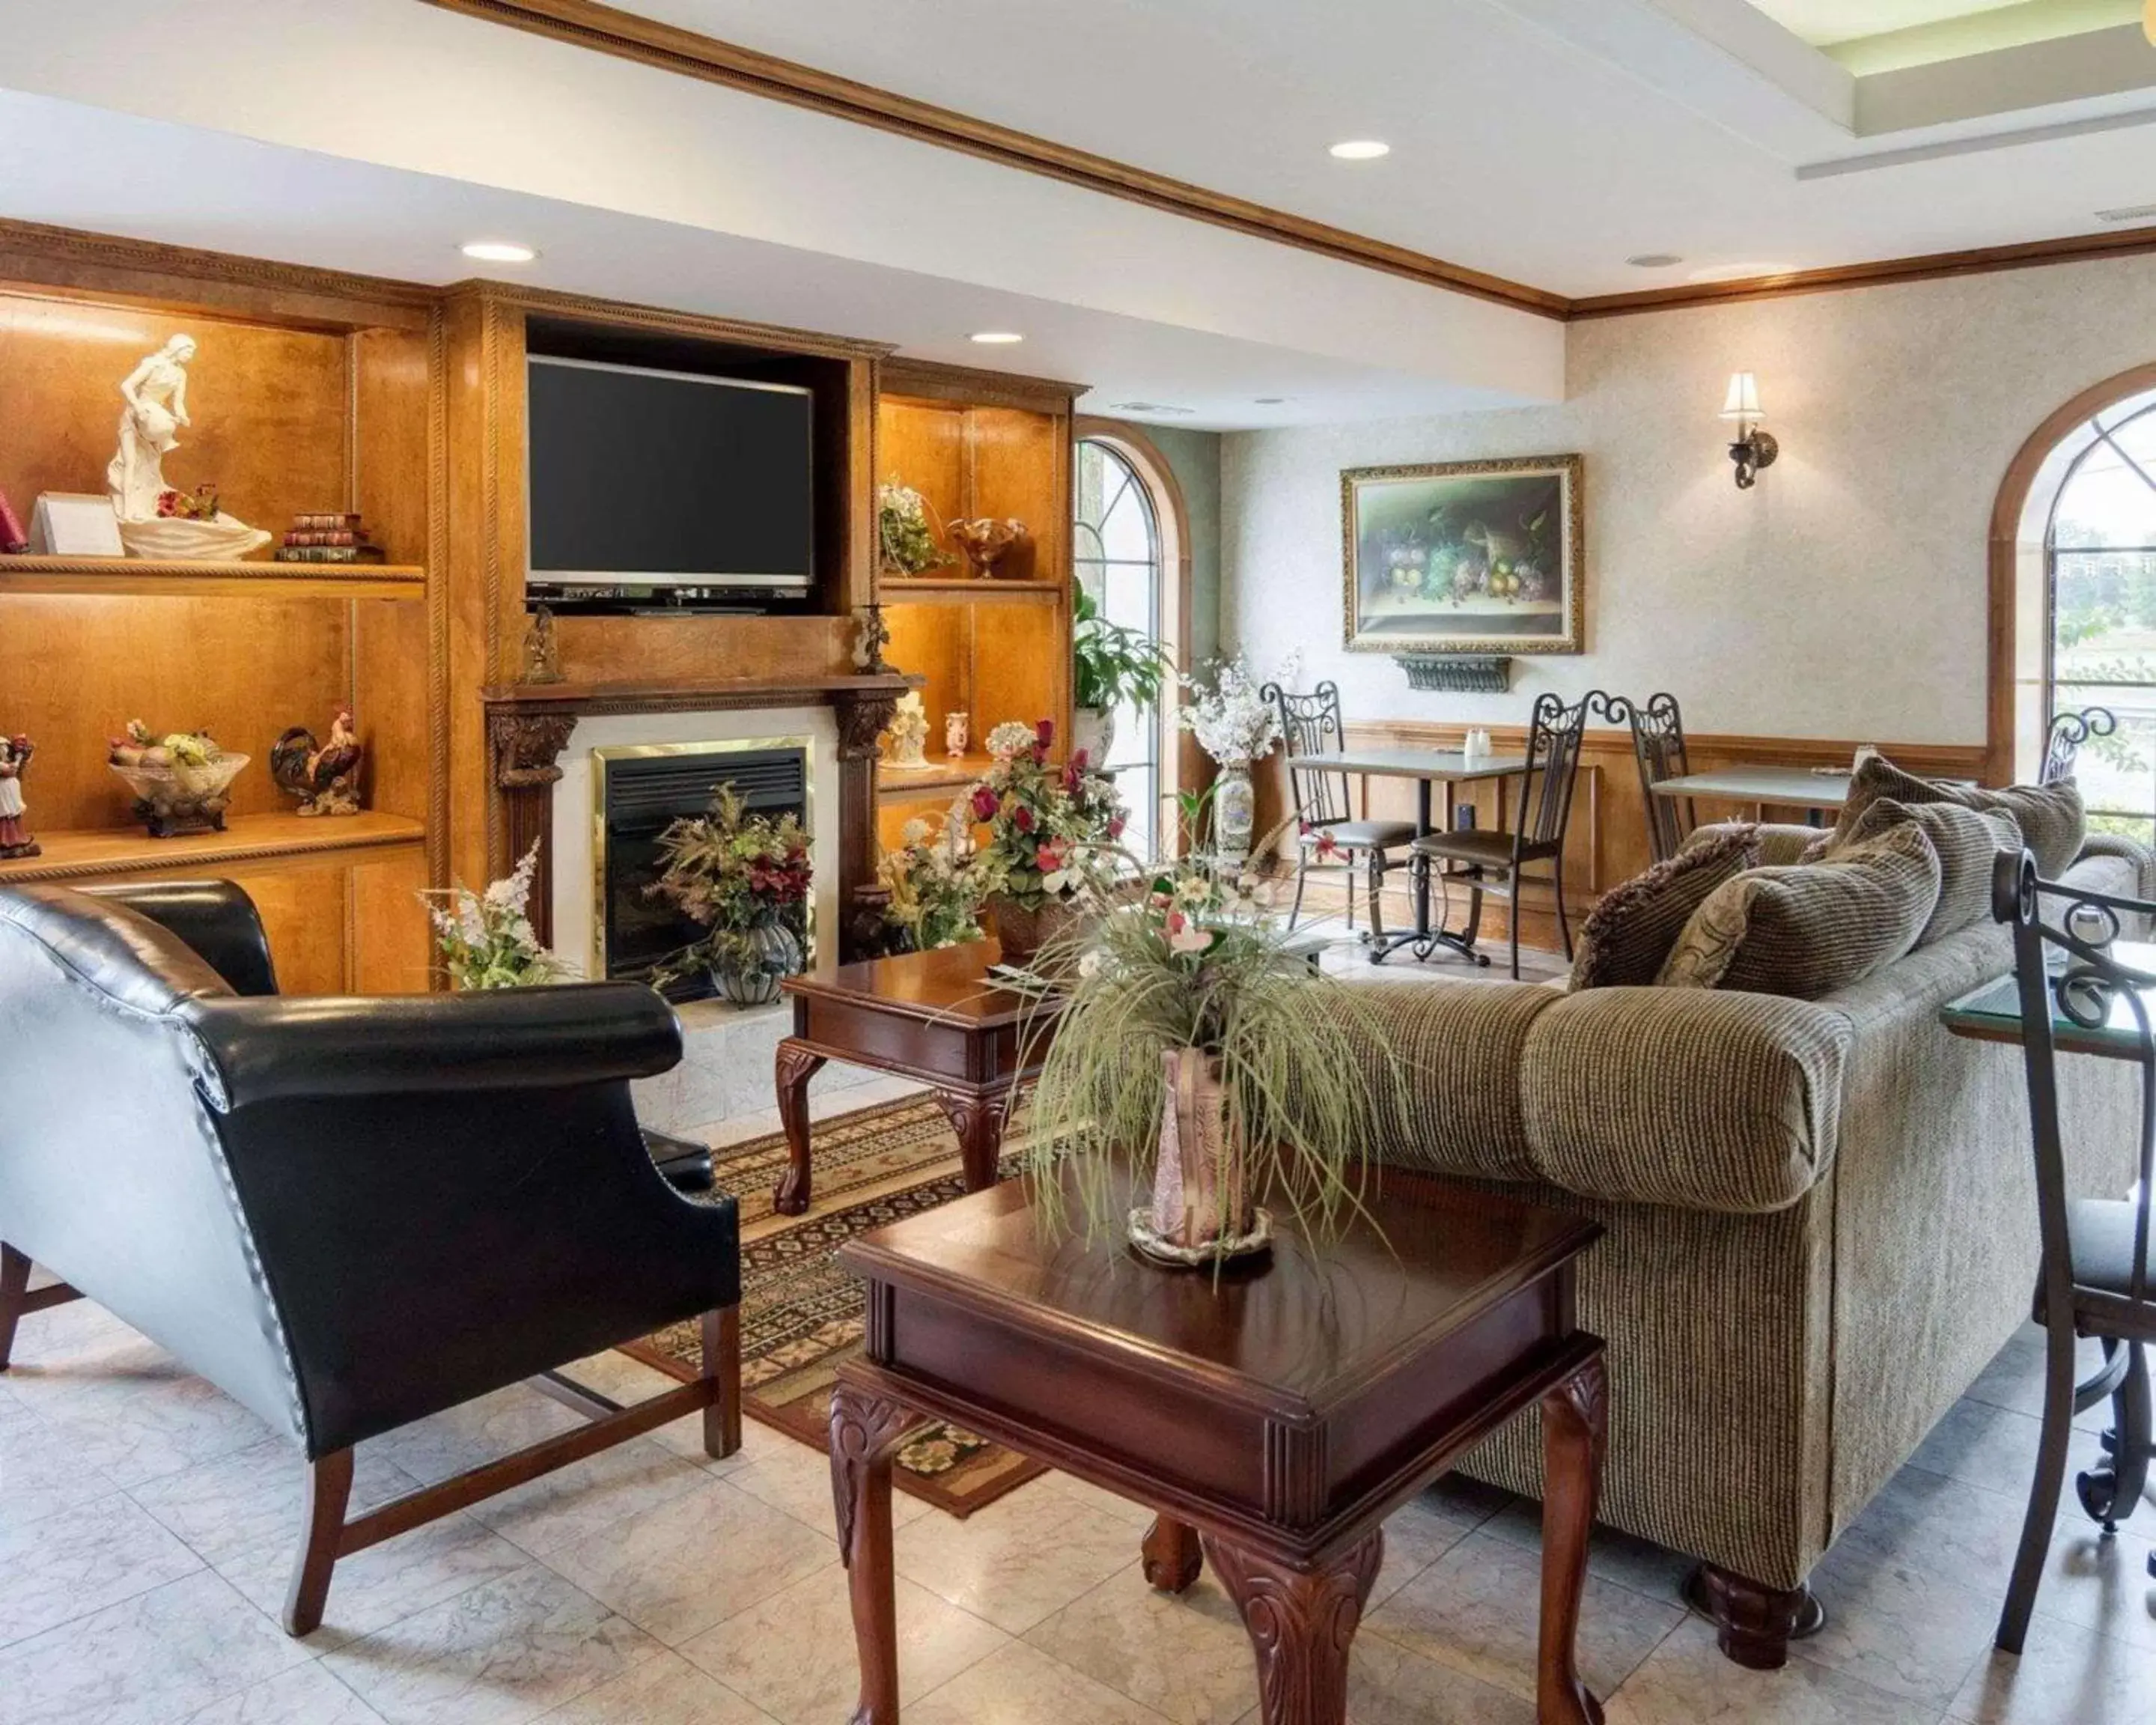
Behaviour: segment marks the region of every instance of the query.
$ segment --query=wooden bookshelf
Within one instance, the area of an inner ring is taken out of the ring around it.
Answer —
[[[961,762],[910,774],[880,767],[877,786],[880,839],[888,848],[924,803],[944,804],[988,766],[978,746],[999,722],[1053,721],[1059,757],[1066,751],[1070,721],[1072,386],[920,362],[887,360],[880,368],[876,439],[879,480],[895,479],[921,491],[935,525],[974,516],[1015,517],[1029,529],[996,575],[980,578],[955,567],[916,577],[881,576],[878,591],[891,637],[886,657],[902,670],[921,677],[930,759],[938,761],[946,714],[965,711],[977,752]]]
[[[424,823],[394,814],[366,811],[351,816],[301,817],[295,814],[238,815],[228,819],[227,830],[163,838],[152,837],[140,825],[125,829],[44,831],[36,834],[43,850],[38,856],[0,860],[0,885],[60,880],[89,883],[134,875],[195,873],[209,867],[258,868],[274,862],[300,861],[316,866],[343,853],[372,852],[391,847],[418,848],[425,839]]]
[[[10,403],[8,435],[0,439],[0,488],[25,519],[41,492],[102,493],[119,414],[118,385],[139,359],[182,331],[198,344],[189,373],[190,424],[164,465],[172,485],[215,484],[225,511],[275,535],[301,513],[359,511],[388,562],[340,563],[0,556],[0,637],[8,642],[0,728],[36,744],[23,789],[40,855],[0,862],[0,885],[216,877],[236,880],[257,901],[283,987],[295,993],[426,988],[431,954],[421,890],[446,880],[445,820],[439,820],[450,734],[441,602],[429,572],[441,562],[441,382],[429,331],[407,295],[348,278],[297,290],[275,270],[230,294],[205,281],[191,255],[121,244],[134,260],[122,285],[86,271],[65,246],[18,245],[0,286],[0,398]],[[202,729],[252,761],[234,783],[224,832],[155,839],[131,819],[131,793],[107,765],[109,739],[136,717],[157,732]],[[362,814],[302,819],[269,773],[271,744],[293,725],[320,734],[349,705],[367,751]]]
[[[986,773],[991,762],[986,752],[975,751],[957,759],[931,752],[928,768],[909,770],[896,768],[887,761],[878,762],[877,795],[880,802],[903,802],[932,798],[946,804],[956,790],[977,780]]]
[[[331,564],[0,556],[0,593],[106,597],[266,598],[416,600],[426,597],[426,572],[419,565]]]

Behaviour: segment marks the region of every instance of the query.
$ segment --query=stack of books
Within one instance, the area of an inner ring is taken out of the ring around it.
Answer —
[[[294,562],[337,563],[384,562],[386,553],[371,542],[358,512],[311,512],[295,515],[292,527],[284,534],[282,545],[275,554],[275,560]]]

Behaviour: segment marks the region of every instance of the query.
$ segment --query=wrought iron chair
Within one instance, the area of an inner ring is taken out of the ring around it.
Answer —
[[[1486,894],[1510,902],[1510,975],[1519,978],[1519,886],[1530,880],[1552,886],[1563,954],[1569,963],[1573,949],[1563,890],[1562,855],[1587,720],[1591,711],[1608,716],[1614,711],[1610,698],[1596,690],[1568,709],[1553,692],[1538,696],[1531,713],[1517,822],[1511,830],[1468,829],[1430,834],[1413,839],[1411,862],[1421,891],[1434,864],[1438,865],[1440,882],[1461,882],[1471,894],[1465,942],[1472,944]],[[1526,865],[1547,861],[1553,865],[1548,877],[1527,877]]]
[[[1651,860],[1658,863],[1675,855],[1697,821],[1691,801],[1656,795],[1654,786],[1667,779],[1686,776],[1690,771],[1679,704],[1673,694],[1656,693],[1642,706],[1623,697],[1612,697],[1608,705],[1610,721],[1628,722],[1646,813]]]
[[[1378,925],[1378,903],[1383,876],[1391,865],[1390,851],[1411,843],[1418,830],[1414,822],[1353,819],[1348,773],[1342,770],[1298,768],[1297,757],[1341,750],[1345,737],[1337,685],[1328,679],[1307,695],[1291,694],[1278,683],[1265,683],[1260,696],[1273,702],[1280,716],[1292,798],[1301,820],[1295,894],[1287,927],[1292,931],[1300,916],[1308,872],[1327,835],[1342,855],[1346,880],[1348,927],[1354,927],[1354,880],[1358,865],[1368,872],[1373,928]]]
[[[1994,875],[1994,916],[2012,926],[2023,1048],[2032,1122],[2042,1256],[2035,1314],[2047,1330],[2046,1399],[2039,1454],[2019,1549],[1995,1640],[2001,1651],[2020,1652],[2052,1537],[2074,1417],[2108,1396],[2117,1424],[2105,1439],[2111,1464],[2080,1475],[2076,1484],[2084,1507],[2111,1532],[2140,1500],[2152,1458],[2150,1391],[2143,1348],[2156,1339],[2156,1258],[2151,1252],[2151,1203],[2156,1173],[2156,1034],[2151,1033],[2156,973],[2123,963],[2112,944],[2128,921],[2156,915],[2156,904],[2045,882],[2028,852],[2001,854]],[[2074,1197],[2067,1192],[2056,1070],[2059,1040],[2138,1065],[2143,1102],[2135,1195],[2124,1200]],[[2107,1365],[2086,1384],[2075,1384],[2076,1337],[2100,1338]],[[2046,966],[2055,949],[2063,968]]]
[[[2063,711],[2054,716],[2048,728],[2045,756],[2039,782],[2047,785],[2074,778],[2079,748],[2092,737],[2110,737],[2117,729],[2117,716],[2107,708],[2094,706],[2077,711]]]

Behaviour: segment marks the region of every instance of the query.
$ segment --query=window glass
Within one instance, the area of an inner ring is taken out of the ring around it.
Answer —
[[[2148,839],[2156,832],[2156,397],[2144,396],[2103,411],[2074,440],[2092,436],[2064,480],[2054,506],[2046,544],[2051,623],[2048,691],[2051,714],[2102,706],[2118,721],[2112,736],[2092,737],[2082,748],[2076,771],[2095,828]]]
[[[1160,634],[1163,572],[1160,536],[1154,502],[1142,477],[1112,446],[1088,439],[1077,444],[1074,547],[1077,579],[1106,619],[1158,641]],[[1114,737],[1105,766],[1112,772],[1129,819],[1125,842],[1141,857],[1153,851],[1160,799],[1160,728],[1155,710],[1139,711],[1126,701],[1114,711]]]

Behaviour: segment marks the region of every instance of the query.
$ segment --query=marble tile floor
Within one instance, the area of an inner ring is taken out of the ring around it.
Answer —
[[[752,1422],[739,1456],[709,1462],[689,1420],[341,1564],[323,1629],[296,1643],[276,1627],[297,1510],[298,1465],[254,1420],[87,1301],[26,1320],[15,1369],[0,1378],[0,1720],[19,1725],[836,1725],[850,1712],[855,1666],[821,1457]],[[2145,1572],[2156,1514],[2148,1510],[2108,1547],[2071,1506],[2062,1516],[2028,1651],[2017,1663],[1989,1649],[2034,1445],[2040,1343],[2033,1330],[2017,1337],[1825,1561],[1817,1579],[1833,1618],[1780,1674],[1748,1673],[1721,1660],[1710,1628],[1677,1603],[1681,1558],[1612,1532],[1598,1538],[1585,1609],[1582,1656],[1615,1725],[2144,1725],[2156,1717],[2156,1584]],[[901,1495],[896,1550],[907,1721],[924,1725],[1256,1725],[1255,1680],[1241,1625],[1211,1578],[1179,1601],[1150,1593],[1136,1562],[1144,1510],[1055,1474],[960,1522]],[[1399,1512],[1356,1650],[1350,1715],[1358,1725],[1529,1725],[1537,1525],[1535,1507],[1470,1481],[1446,1481]],[[363,1446],[361,1489],[389,1494],[566,1426],[575,1416],[521,1386]],[[619,1354],[604,1354],[578,1370],[616,1396],[652,1393],[663,1380]],[[2095,1439],[2082,1434],[2074,1465],[2087,1466]]]

